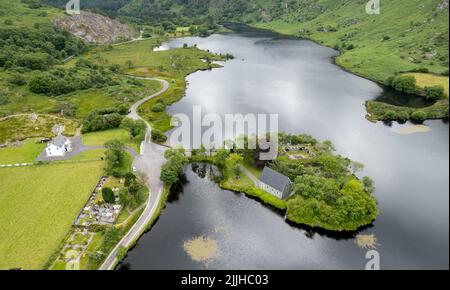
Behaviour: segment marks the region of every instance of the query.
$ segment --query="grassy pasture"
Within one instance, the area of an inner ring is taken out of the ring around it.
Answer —
[[[18,268],[29,269],[41,269],[49,257],[58,247],[71,228],[73,222],[103,172],[103,162],[95,162],[58,164],[38,166],[0,169],[0,232],[0,269]]]

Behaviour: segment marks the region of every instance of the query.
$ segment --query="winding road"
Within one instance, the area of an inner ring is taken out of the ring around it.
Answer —
[[[160,91],[139,101],[132,106],[128,116],[135,120],[141,120],[145,122],[147,126],[147,132],[145,140],[141,145],[141,154],[135,158],[133,165],[137,171],[145,174],[147,180],[147,184],[150,189],[150,195],[145,208],[141,216],[129,231],[111,252],[105,260],[99,270],[113,270],[117,263],[117,253],[121,247],[129,248],[144,232],[147,226],[155,214],[162,197],[164,186],[160,179],[161,166],[165,163],[164,153],[168,148],[151,142],[151,127],[149,123],[139,116],[138,109],[144,103],[162,94],[168,90],[169,86],[168,82],[160,79],[140,77],[128,76],[132,78],[157,81],[161,83],[163,87]]]

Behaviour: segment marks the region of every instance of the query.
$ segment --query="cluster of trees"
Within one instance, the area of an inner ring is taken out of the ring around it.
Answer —
[[[166,185],[171,186],[179,182],[184,172],[183,170],[185,165],[187,164],[188,160],[185,156],[185,153],[183,149],[170,149],[165,152],[165,157],[167,161],[163,166],[161,172],[161,179]]]
[[[86,51],[88,48],[82,41],[74,37],[66,31],[57,28],[50,24],[37,24],[32,28],[18,27],[2,25],[0,28],[0,67],[7,69],[25,68],[31,70],[48,70],[55,63],[66,58],[71,55],[77,55]]]
[[[147,189],[142,178],[140,178],[132,173],[130,172],[125,175],[125,182],[124,187],[119,193],[119,199],[120,203],[124,208],[128,207],[131,209],[135,209],[144,202],[145,202]]]
[[[125,145],[119,140],[111,140],[106,143],[105,146],[107,150],[105,152],[105,162],[106,160],[105,170],[106,174],[117,177],[121,177],[125,175],[128,170],[123,166],[125,165],[126,151]]]
[[[339,231],[349,231],[356,230],[364,225],[370,224],[378,215],[378,209],[376,200],[368,192],[374,188],[366,188],[363,183],[354,178],[351,179],[342,186],[335,180],[329,178],[306,175],[297,178],[295,182],[295,188],[296,194],[293,199],[288,200],[287,205],[288,210],[287,215],[289,220],[314,227],[319,227],[330,230]]]
[[[120,127],[124,119],[124,115],[121,109],[108,109],[110,110],[94,111],[84,120],[82,129],[83,133],[93,132],[111,129]]]
[[[28,84],[30,91],[38,94],[42,94],[50,96],[56,96],[73,92],[79,90],[83,90],[93,88],[100,88],[117,84],[112,75],[112,72],[103,68],[93,67],[89,67],[77,65],[76,67],[68,69],[58,68],[36,74],[31,78]]]
[[[307,144],[314,145],[318,143],[318,141],[313,137],[309,135],[305,134],[296,135],[292,134],[289,134],[282,132],[280,133],[279,134],[279,142],[282,144],[298,145],[303,144]]]
[[[127,130],[130,134],[130,136],[133,141],[140,142],[144,140],[145,139],[146,129],[147,127],[145,123],[141,120],[134,120],[130,118],[124,118],[121,124],[121,127]]]
[[[151,138],[153,142],[158,143],[163,143],[167,141],[167,137],[164,133],[159,130],[153,129],[151,132]]]
[[[299,223],[331,230],[344,231],[354,230],[373,221],[378,214],[377,202],[372,195],[375,189],[373,182],[368,176],[360,180],[354,175],[364,168],[363,164],[335,154],[333,144],[329,141],[321,143],[309,135],[294,135],[279,133],[280,144],[306,145],[313,154],[309,158],[296,160],[291,159],[286,156],[280,157],[269,165],[273,169],[289,177],[294,183],[294,196],[287,201],[288,217],[291,221]]]
[[[123,232],[119,229],[114,227],[110,227],[104,230],[102,242],[98,250],[96,251],[89,252],[88,257],[90,265],[95,265],[91,267],[98,270],[99,264],[103,262],[106,257],[117,244],[123,236]]]
[[[417,81],[415,77],[411,75],[397,75],[399,76],[392,77],[387,80],[386,83],[391,86],[396,90],[400,92],[407,93],[414,93],[421,92],[417,85]],[[439,100],[445,97],[445,91],[443,86],[439,85],[430,86],[425,88],[424,91],[426,99],[434,101]]]

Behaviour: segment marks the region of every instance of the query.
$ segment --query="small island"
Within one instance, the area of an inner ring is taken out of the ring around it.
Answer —
[[[221,171],[223,176],[220,182],[221,188],[237,192],[241,192],[270,206],[285,214],[288,221],[299,224],[331,231],[355,231],[373,222],[379,214],[376,198],[372,195],[375,190],[374,183],[369,177],[358,178],[356,174],[364,168],[363,164],[335,154],[335,148],[330,141],[320,142],[311,136],[307,135],[294,135],[279,133],[278,157],[271,161],[265,161],[259,160],[261,149],[253,149],[234,150],[222,149],[210,151],[203,148],[186,152],[182,149],[171,149],[166,152],[167,164],[162,168],[161,179],[169,186],[174,185],[181,180],[183,173],[183,166],[189,163],[197,163],[206,162],[216,165]]]

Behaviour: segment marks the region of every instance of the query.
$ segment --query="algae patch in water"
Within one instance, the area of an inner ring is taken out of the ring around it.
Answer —
[[[198,262],[207,263],[215,259],[218,255],[219,249],[217,241],[209,237],[203,236],[199,236],[184,242],[183,247],[185,251],[191,258],[193,260]]]
[[[356,243],[360,248],[367,249],[376,249],[379,244],[378,245],[378,240],[376,236],[373,234],[367,235],[363,235],[361,234],[356,236]]]
[[[392,131],[398,134],[404,135],[408,135],[418,133],[426,133],[431,131],[431,128],[425,125],[409,125],[405,126],[400,126],[392,129]]]

